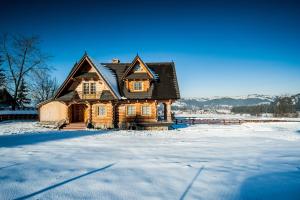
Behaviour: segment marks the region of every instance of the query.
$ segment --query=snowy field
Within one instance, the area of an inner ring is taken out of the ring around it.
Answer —
[[[295,122],[285,123],[245,124],[239,125],[200,125],[169,131],[64,131],[53,131],[43,128],[39,128],[35,122],[21,122],[5,123],[1,122],[0,130],[0,199],[114,199],[165,199],[169,200],[194,199],[287,199],[300,199],[300,123]]]

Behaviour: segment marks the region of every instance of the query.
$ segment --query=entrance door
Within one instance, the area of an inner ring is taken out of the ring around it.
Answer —
[[[85,109],[85,105],[81,104],[76,104],[72,105],[72,122],[84,122],[84,115]]]

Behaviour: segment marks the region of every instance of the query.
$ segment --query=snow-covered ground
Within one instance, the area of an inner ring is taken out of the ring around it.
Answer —
[[[287,123],[276,123],[229,125],[200,125],[169,131],[53,131],[44,128],[40,128],[33,122],[21,122],[5,123],[1,122],[0,127],[0,169],[0,199],[145,199],[280,199],[300,199],[300,123],[295,122]]]

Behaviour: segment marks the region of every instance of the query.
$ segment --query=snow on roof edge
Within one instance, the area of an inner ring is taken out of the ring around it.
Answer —
[[[113,91],[117,96],[120,100],[122,98],[119,92],[118,86],[117,79],[116,75],[109,69],[104,66],[103,67],[100,63],[100,65],[96,65],[97,68],[105,80],[106,80]]]

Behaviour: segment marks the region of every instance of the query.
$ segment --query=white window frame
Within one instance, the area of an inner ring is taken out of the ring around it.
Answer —
[[[105,105],[99,105],[97,111],[98,111],[98,115],[99,117],[103,117],[107,116],[107,110]],[[100,110],[101,108],[105,111],[102,113],[100,113]]]
[[[143,81],[134,81],[133,84],[133,90],[136,91],[143,91]],[[141,85],[140,89],[136,89],[135,85],[136,86],[135,84],[139,83],[141,84],[140,87]]]
[[[86,95],[90,93],[90,86],[88,82],[84,82],[82,88],[83,86],[83,94]],[[88,88],[85,87],[86,85],[87,87]]]
[[[91,82],[90,85],[90,94],[96,94],[96,83],[95,82]],[[91,86],[94,85],[94,87]],[[95,90],[92,90],[93,89]]]
[[[136,116],[136,106],[134,105],[127,105],[126,108],[126,115],[129,116]],[[129,109],[130,108],[132,109]]]
[[[141,112],[142,116],[151,116],[151,106],[147,104],[146,105],[142,105],[141,108]],[[144,111],[144,107],[147,107],[147,111],[145,114]]]

